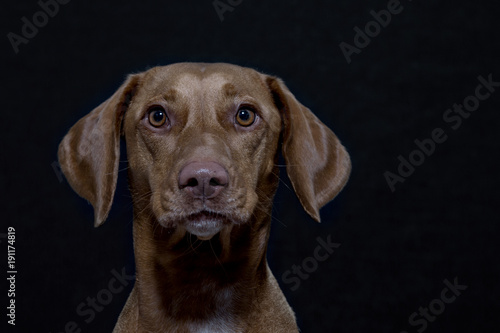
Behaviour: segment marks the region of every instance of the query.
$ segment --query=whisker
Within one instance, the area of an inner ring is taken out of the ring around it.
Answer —
[[[220,266],[224,272],[224,273],[227,277],[227,273],[222,263],[217,256],[214,249],[213,248],[211,240],[209,240],[209,244],[213,254],[217,261],[220,265]]]

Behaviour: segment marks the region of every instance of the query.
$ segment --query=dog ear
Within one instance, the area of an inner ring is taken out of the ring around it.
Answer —
[[[285,160],[287,173],[298,198],[306,212],[314,219],[320,223],[319,209],[334,198],[341,190],[347,181],[351,170],[350,158],[346,150],[334,133],[325,125],[306,107],[299,102],[280,79],[268,76],[267,83],[271,90],[275,104],[281,112],[283,125],[282,136],[283,140],[282,153]]]
[[[58,157],[61,168],[71,187],[82,197],[89,201],[94,209],[95,218],[94,223],[95,227],[100,226],[106,219],[112,203],[117,181],[120,149],[120,135],[122,118],[138,85],[141,74],[130,75],[127,79],[113,95],[104,102],[78,121],[69,131],[60,143],[58,151]]]

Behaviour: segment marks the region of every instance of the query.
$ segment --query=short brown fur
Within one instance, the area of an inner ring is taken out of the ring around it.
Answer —
[[[350,170],[349,156],[335,135],[290,93],[281,80],[250,69],[228,64],[181,63],[152,69],[129,77],[114,95],[75,124],[64,138],[59,148],[59,158],[62,169],[73,189],[92,204],[95,210],[95,226],[104,223],[110,209],[117,181],[120,137],[124,137],[127,149],[129,182],[134,208],[134,248],[136,260],[136,283],[114,329],[113,333],[148,332],[210,332],[283,333],[298,332],[295,317],[267,264],[266,253],[271,221],[272,200],[279,181],[277,159],[281,149],[287,165],[287,172],[298,198],[309,215],[319,222],[319,209],[335,197],[347,181]],[[222,174],[223,181],[209,185],[187,185],[181,183],[182,173],[190,172],[194,166],[199,166],[194,172],[195,176],[207,168],[213,173]],[[253,124],[245,127],[235,121],[235,115],[242,107],[254,111],[257,117]],[[155,107],[164,109],[169,124],[161,127],[151,126],[148,116]],[[195,223],[200,219],[206,228]]]

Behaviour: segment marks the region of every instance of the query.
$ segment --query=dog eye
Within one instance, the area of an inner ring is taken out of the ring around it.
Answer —
[[[236,116],[236,120],[238,124],[242,126],[247,127],[251,125],[255,122],[256,117],[256,113],[253,111],[247,108],[240,108],[237,113]]]
[[[167,120],[167,116],[165,110],[161,107],[154,107],[149,111],[148,118],[151,125],[155,127],[160,127],[165,124]]]

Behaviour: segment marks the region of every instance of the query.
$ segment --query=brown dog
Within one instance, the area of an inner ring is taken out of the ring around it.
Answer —
[[[113,199],[118,173],[120,136],[125,138],[129,164],[128,173],[134,208],[134,245],[136,260],[136,283],[113,332],[210,332],[227,333],[298,332],[295,317],[268,266],[266,258],[267,242],[270,230],[272,200],[278,184],[278,155],[281,150],[287,165],[287,172],[297,196],[308,214],[319,222],[319,209],[335,197],[347,181],[350,170],[350,157],[335,135],[290,93],[281,80],[250,69],[228,64],[181,63],[152,69],[129,77],[116,93],[73,126],[59,146],[59,159],[63,171],[74,190],[93,205],[95,212],[95,226],[101,225],[107,217]]]

